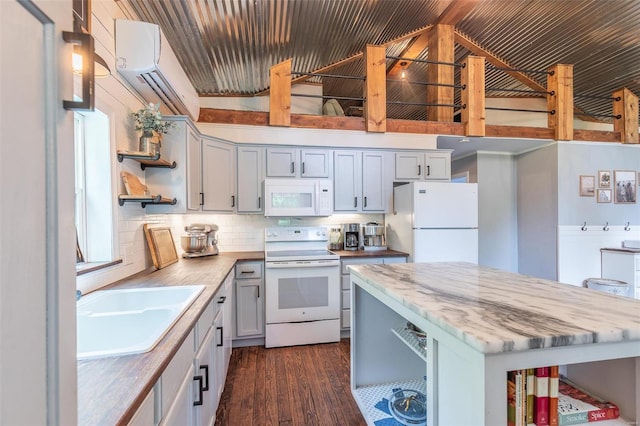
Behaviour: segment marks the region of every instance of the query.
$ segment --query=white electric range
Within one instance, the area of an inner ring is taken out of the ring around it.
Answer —
[[[266,307],[265,348],[331,342],[340,341],[340,261],[338,255],[326,249],[328,242],[328,233],[325,227],[274,227],[265,229],[265,301]]]

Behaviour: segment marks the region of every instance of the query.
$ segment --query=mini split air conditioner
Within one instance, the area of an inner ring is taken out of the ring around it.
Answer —
[[[190,116],[193,120],[197,120],[199,115],[199,96],[182,68],[159,26],[154,24],[144,22],[127,20],[115,20],[115,35],[116,67],[119,72],[147,102],[161,102],[163,107],[173,114]]]

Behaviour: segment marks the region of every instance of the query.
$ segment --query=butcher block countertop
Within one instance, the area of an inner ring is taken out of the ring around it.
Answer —
[[[361,250],[330,250],[335,253],[341,257],[341,259],[354,258],[379,257],[408,257],[408,254],[403,252],[388,249],[386,250],[369,251]]]
[[[128,423],[188,335],[222,283],[238,261],[264,260],[264,252],[259,252],[228,252],[213,256],[190,259],[180,258],[178,262],[160,270],[144,271],[108,286],[107,288],[123,288],[192,285],[205,285],[205,288],[152,351],[140,354],[78,361],[77,365],[78,379],[78,425],[112,425]]]

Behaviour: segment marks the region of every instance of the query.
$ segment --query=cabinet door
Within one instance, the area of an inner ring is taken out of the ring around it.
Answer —
[[[350,151],[334,151],[334,211],[359,211],[362,204],[361,193],[361,172],[361,156],[360,152],[348,150]]]
[[[235,184],[236,180],[235,165],[235,147],[232,145],[204,138],[202,145],[202,165],[203,187],[204,199],[203,210],[207,211],[234,212],[236,208]]]
[[[213,378],[211,391],[215,396],[218,402],[223,390],[225,381],[224,354],[224,339],[223,318],[223,314],[222,310],[218,310],[213,323],[214,338],[213,343],[214,373],[214,378]]]
[[[262,212],[263,208],[262,183],[264,179],[264,148],[256,147],[238,147],[237,152],[237,179],[238,205],[237,209],[238,213],[258,213]]]
[[[405,180],[418,180],[422,179],[424,166],[424,152],[397,152],[395,155],[395,178]]]
[[[239,337],[248,337],[246,336],[260,337],[264,336],[264,298],[263,281],[260,279],[240,279],[236,281],[236,335]]]
[[[187,154],[186,174],[187,196],[187,210],[200,210],[202,201],[202,159],[201,150],[202,142],[197,132],[188,126],[186,146]]]
[[[174,426],[194,425],[193,406],[194,388],[193,381],[194,369],[192,364],[180,385],[173,403],[168,410],[160,423],[161,425]]]
[[[215,331],[213,327],[209,327],[205,337],[198,351],[194,360],[194,377],[201,376],[201,380],[194,380],[194,424],[201,426],[212,424],[214,419],[218,401],[213,386],[212,388],[215,371],[214,348],[213,344]],[[197,401],[202,403],[198,405],[195,405]]]
[[[223,337],[224,369],[224,373],[223,377],[226,377],[232,351],[233,305],[233,292],[234,274],[230,273],[225,280],[225,296],[227,296],[222,306],[223,316],[223,321],[224,333]]]
[[[382,152],[362,152],[362,192],[363,200],[362,211],[385,211],[386,207],[385,175],[384,158],[385,154]]]
[[[429,180],[450,180],[450,152],[428,152],[425,156],[425,162],[424,179]]]
[[[316,150],[302,149],[301,154],[300,177],[321,178],[329,178],[330,152],[326,150]]]
[[[266,177],[296,177],[298,170],[297,160],[299,151],[295,148],[267,148],[267,157],[266,162],[267,164]]]

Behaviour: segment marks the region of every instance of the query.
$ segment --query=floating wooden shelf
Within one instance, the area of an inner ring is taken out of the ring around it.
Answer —
[[[120,151],[120,149],[117,153],[117,158],[120,163],[126,158],[132,159],[140,163],[141,170],[145,170],[146,167],[167,168],[173,169],[177,165],[175,161],[171,162],[167,160],[160,158],[160,152],[152,156],[145,152],[125,151]]]
[[[166,198],[159,195],[139,196],[141,195],[129,195],[122,194],[118,196],[119,205],[122,206],[127,202],[140,202],[143,209],[148,204],[165,204],[174,205],[178,202],[176,198]]]

